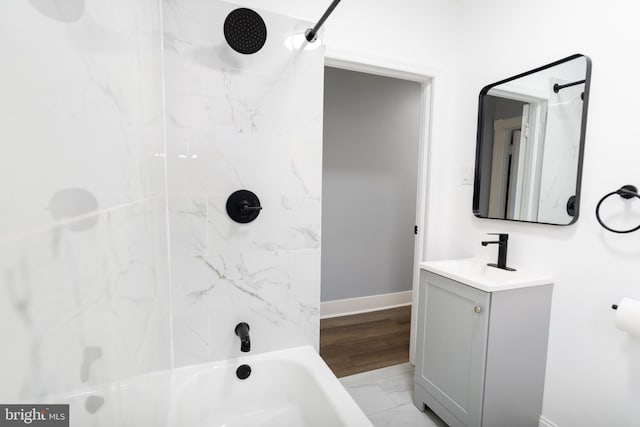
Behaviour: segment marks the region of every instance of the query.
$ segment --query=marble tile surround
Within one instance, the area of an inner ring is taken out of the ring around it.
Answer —
[[[94,0],[70,0],[68,9],[32,2],[0,5],[1,16],[10,16],[0,27],[5,53],[16,59],[0,84],[0,91],[15,103],[0,102],[0,121],[8,141],[0,165],[0,205],[4,208],[0,232],[0,333],[12,343],[0,347],[1,402],[31,400],[101,384],[159,369],[232,357],[240,351],[233,329],[238,321],[250,322],[253,353],[307,344],[318,345],[320,286],[320,235],[323,50],[289,50],[283,42],[293,32],[302,33],[311,23],[260,11],[270,29],[263,55],[238,56],[223,44],[221,21],[235,5],[218,1],[188,0],[117,0],[108,4]],[[227,195],[243,187],[258,193],[264,209],[255,223],[242,225],[231,222],[223,210]],[[61,190],[72,190],[72,198],[64,202],[62,216],[53,214],[52,197]],[[119,402],[106,402],[104,408],[118,408]],[[91,203],[77,199],[83,193]]]
[[[72,0],[63,2],[44,1],[4,2],[0,6],[0,46],[8,61],[0,81],[0,120],[3,154],[0,160],[0,329],[0,402],[31,401],[48,395],[117,380],[134,375],[170,367],[171,361],[164,158],[160,3],[156,0]]]
[[[305,344],[318,345],[320,285],[320,233],[322,128],[323,50],[290,50],[284,42],[293,31],[303,32],[311,24],[280,15],[259,11],[268,29],[267,42],[261,51],[251,55],[238,54],[227,45],[222,30],[225,17],[238,6],[220,1],[186,0],[165,0],[163,6],[167,131],[167,153],[175,355],[175,366],[239,356],[239,342],[233,331],[237,322],[246,321],[251,326],[252,352],[263,352]],[[240,188],[257,193],[263,209],[257,219],[249,224],[237,224],[228,217],[225,206],[229,195]]]
[[[153,156],[163,152],[162,125],[162,93],[160,37],[160,6],[157,0],[117,0],[106,2],[95,0],[71,0],[63,2],[44,1],[5,2],[0,3],[0,46],[7,60],[0,83],[0,125],[3,137],[3,155],[0,159],[0,205],[2,209],[0,236],[9,237],[54,226],[56,221],[51,214],[51,197],[60,190],[67,188],[84,188],[96,196],[99,211],[127,204],[164,191],[164,159]]]
[[[448,427],[443,421],[428,409],[424,412],[420,412],[414,405],[412,401],[412,396],[414,384],[414,367],[406,363],[341,378],[340,381],[365,413],[375,427]]]
[[[164,196],[157,196],[96,214],[90,228],[75,230],[74,224],[86,222],[86,218],[75,220],[19,239],[0,242],[0,276],[2,280],[0,291],[0,336],[11,337],[11,343],[0,348],[0,364],[3,368],[0,401],[14,401],[111,381],[169,366],[170,358],[168,314],[167,310],[169,293],[166,255],[159,250],[167,243],[162,238]]]

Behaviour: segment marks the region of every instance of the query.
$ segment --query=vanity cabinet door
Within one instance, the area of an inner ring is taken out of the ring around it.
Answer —
[[[419,317],[423,333],[418,337],[416,381],[464,425],[469,427],[481,425],[482,407],[488,328],[490,294],[438,275],[425,271],[421,271]]]

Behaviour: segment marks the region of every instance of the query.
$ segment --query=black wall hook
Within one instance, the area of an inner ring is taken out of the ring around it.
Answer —
[[[625,230],[619,230],[613,229],[607,226],[601,219],[599,210],[603,202],[612,195],[616,194],[625,199],[630,199],[635,197],[640,198],[637,187],[633,185],[624,185],[619,189],[609,193],[602,197],[598,203],[596,207],[596,218],[601,226],[607,230],[615,233],[622,234],[630,233],[636,231],[640,229],[640,225],[631,229]]]
[[[250,191],[246,190],[238,190],[230,195],[226,204],[226,210],[230,218],[234,221],[240,223],[249,223],[256,219],[262,209],[257,195]]]

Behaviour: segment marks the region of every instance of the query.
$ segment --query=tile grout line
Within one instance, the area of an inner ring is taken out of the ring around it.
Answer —
[[[82,221],[91,218],[101,216],[108,213],[114,212],[157,199],[163,197],[163,194],[157,194],[149,195],[143,198],[134,200],[102,209],[97,210],[84,214],[67,219],[54,221],[46,225],[40,226],[23,232],[11,233],[0,237],[0,245],[15,242],[15,241],[36,236],[43,233],[72,224],[78,221]]]
[[[162,135],[164,154],[164,182],[165,220],[166,228],[165,228],[167,248],[166,249],[167,259],[168,289],[168,303],[169,343],[170,347],[169,352],[171,369],[175,368],[175,352],[174,339],[173,316],[173,285],[170,225],[170,212],[168,191],[169,191],[168,145],[167,130],[166,85],[164,33],[164,8],[162,0],[157,0],[159,5],[160,43],[160,58],[162,117]]]

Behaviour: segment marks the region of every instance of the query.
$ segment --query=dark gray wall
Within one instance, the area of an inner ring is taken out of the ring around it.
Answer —
[[[326,67],[325,72],[322,230],[322,301],[327,301],[405,291],[412,289],[415,214],[416,206],[417,174],[420,130],[421,88],[419,83]]]

